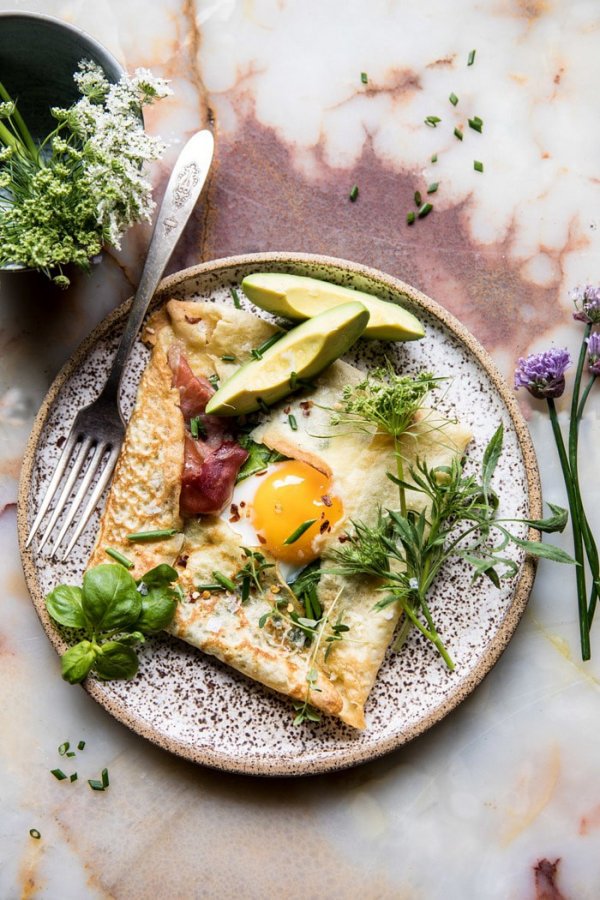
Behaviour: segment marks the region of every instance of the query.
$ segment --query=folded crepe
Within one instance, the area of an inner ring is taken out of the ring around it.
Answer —
[[[322,574],[317,590],[326,622],[341,619],[349,628],[348,639],[334,643],[325,659],[326,643],[309,646],[295,628],[270,616],[281,589],[274,569],[266,570],[263,593],[254,590],[243,604],[237,591],[199,591],[196,586],[214,581],[215,570],[232,579],[246,563],[245,542],[226,519],[215,515],[181,516],[181,491],[186,442],[182,393],[174,384],[173,354],[183,355],[194,376],[226,378],[250,357],[253,349],[279,330],[274,325],[244,311],[219,303],[171,300],[152,318],[143,335],[153,350],[142,378],[89,566],[106,561],[105,547],[116,548],[134,562],[134,578],[162,562],[176,567],[183,596],[170,629],[173,634],[263,684],[298,701],[308,700],[313,707],[358,728],[365,728],[364,707],[401,614],[396,605],[375,612],[377,581],[373,579]],[[353,519],[375,524],[380,508],[397,506],[397,491],[385,474],[397,468],[391,438],[331,427],[329,411],[339,402],[344,386],[364,379],[361,371],[338,360],[318,378],[309,399],[295,396],[271,408],[251,434],[251,439],[293,459],[304,461],[330,476],[344,509],[343,519],[323,538],[323,552],[336,544]],[[446,465],[463,453],[471,433],[429,409],[421,411],[400,444],[406,472],[418,457],[430,467]],[[174,536],[151,543],[130,543],[127,534],[157,529],[176,529]],[[422,494],[408,493],[408,506],[420,510],[426,505]],[[297,432],[289,428],[289,413],[296,415]],[[254,548],[275,564],[266,549],[259,543]],[[234,352],[237,361],[222,360]]]

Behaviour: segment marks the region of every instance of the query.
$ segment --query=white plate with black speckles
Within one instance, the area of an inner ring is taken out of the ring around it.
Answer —
[[[471,585],[471,572],[460,562],[450,564],[437,581],[431,603],[438,627],[456,662],[455,672],[449,672],[433,648],[414,631],[400,653],[388,653],[366,707],[367,728],[361,733],[334,720],[293,726],[290,702],[187,645],[166,635],[150,640],[142,650],[140,671],[133,681],[103,683],[90,679],[84,688],[111,714],[139,734],[174,753],[200,763],[229,771],[267,775],[300,775],[339,769],[372,759],[415,738],[454,709],[479,683],[505,649],[523,612],[533,583],[534,567],[518,548],[511,548],[520,572],[498,590],[485,578]],[[511,392],[477,341],[446,311],[410,286],[374,270],[340,260],[297,254],[269,253],[219,260],[179,272],[162,282],[154,306],[169,298],[230,299],[230,290],[252,271],[286,271],[320,278],[355,287],[407,306],[426,324],[426,339],[405,344],[362,342],[345,359],[363,369],[382,361],[384,354],[404,371],[432,370],[451,379],[440,408],[472,429],[474,437],[467,454],[470,471],[479,463],[483,449],[500,421],[505,425],[504,450],[496,474],[502,516],[537,517],[541,514],[540,486],[535,456],[528,432]],[[19,530],[25,573],[35,606],[50,640],[60,653],[67,647],[45,612],[44,595],[59,582],[80,582],[98,528],[99,512],[93,517],[68,563],[52,562],[42,553],[23,549],[25,537],[76,411],[93,398],[104,380],[128,310],[127,303],[109,316],[89,337],[55,380],[36,419],[23,467],[19,503]],[[124,411],[130,412],[148,352],[139,341],[132,354],[125,379]]]

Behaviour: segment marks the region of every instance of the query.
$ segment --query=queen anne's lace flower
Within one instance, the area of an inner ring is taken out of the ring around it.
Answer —
[[[166,145],[158,138],[145,133],[141,113],[142,107],[171,93],[166,81],[155,77],[148,69],[139,69],[130,77],[124,75],[117,84],[110,84],[99,66],[83,61],[74,78],[83,97],[69,109],[53,108],[52,113],[59,125],[42,150],[43,162],[6,154],[0,155],[0,185],[6,192],[0,199],[0,266],[14,262],[49,271],[58,269],[57,284],[69,284],[60,267],[72,263],[87,269],[91,258],[99,253],[103,245],[110,244],[119,248],[124,231],[135,222],[150,220],[155,207],[151,185],[146,172],[147,164],[161,157]],[[14,189],[16,173],[26,188]],[[10,167],[19,165],[19,172]]]
[[[535,397],[539,399],[558,398],[564,393],[565,381],[564,373],[571,363],[570,355],[566,349],[552,348],[550,350],[519,359],[517,368],[515,372],[515,389],[524,387]]]

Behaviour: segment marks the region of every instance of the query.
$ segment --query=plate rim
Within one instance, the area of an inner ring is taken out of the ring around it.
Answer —
[[[100,684],[92,680],[83,684],[83,689],[116,720],[152,743],[186,760],[231,773],[281,777],[313,775],[342,770],[374,760],[401,747],[436,725],[472,693],[494,666],[508,645],[525,610],[533,585],[537,564],[535,559],[526,556],[511,602],[497,630],[478,663],[444,701],[426,716],[403,731],[383,739],[375,745],[360,748],[350,745],[346,751],[330,756],[326,751],[317,759],[304,760],[290,754],[280,754],[274,759],[229,754],[201,744],[193,745],[160,733],[118,699],[106,697],[100,689]],[[341,258],[297,252],[276,251],[243,254],[206,261],[173,273],[160,282],[149,309],[153,309],[170,293],[191,279],[244,266],[268,263],[321,265],[337,269],[339,274],[357,275],[374,280],[393,292],[405,294],[409,300],[441,322],[473,355],[491,380],[511,419],[524,462],[530,517],[537,518],[542,516],[542,491],[537,459],[528,427],[514,394],[486,350],[459,320],[436,301],[407,283],[378,269]],[[20,476],[17,506],[17,525],[20,553],[27,586],[35,609],[47,636],[57,652],[63,652],[68,647],[47,614],[31,551],[24,546],[28,532],[27,505],[38,443],[54,403],[67,380],[71,377],[100,339],[120,320],[125,318],[133,301],[131,296],[104,317],[61,368],[47,391],[36,417],[24,452]],[[530,528],[530,538],[537,538],[537,532]]]

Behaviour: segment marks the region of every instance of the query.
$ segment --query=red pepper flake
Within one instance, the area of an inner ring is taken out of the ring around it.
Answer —
[[[345,534],[343,534],[338,537],[338,541],[341,543],[344,543],[351,539],[349,537],[349,536]]]
[[[242,500],[239,505],[240,508],[244,508],[246,506],[246,502]]]
[[[185,316],[185,321],[190,324],[196,324],[202,321],[202,317],[193,317],[186,315]]]
[[[257,535],[258,539],[261,544],[265,544],[266,542],[266,538],[264,538],[261,534],[257,533]]]
[[[326,531],[330,530],[330,524],[328,520],[325,520],[321,525],[319,530],[321,534],[325,533]]]
[[[303,415],[308,417],[310,414],[310,410],[313,405],[313,401],[309,400],[299,402],[303,411]]]
[[[186,568],[189,557],[189,555],[180,555],[176,560],[175,565],[179,567]]]
[[[291,409],[291,406],[286,406],[283,410],[283,411],[286,415],[290,413]]]
[[[63,447],[66,441],[66,436],[60,436],[57,440],[56,442],[56,446],[60,449]]]
[[[321,500],[325,506],[329,508],[330,507],[332,506],[332,501],[330,495],[326,494],[321,497]]]
[[[232,514],[229,520],[232,523],[238,522],[241,517],[239,511],[238,505],[232,502],[230,509]]]

